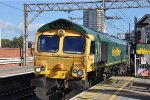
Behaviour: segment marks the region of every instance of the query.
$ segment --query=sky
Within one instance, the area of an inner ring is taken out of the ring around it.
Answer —
[[[18,37],[22,35],[24,31],[24,23],[23,8],[23,4],[25,3],[29,4],[32,3],[36,3],[55,2],[63,2],[74,1],[72,0],[31,0],[0,0],[0,13],[1,11],[0,18],[0,19],[1,39],[13,39],[15,36]],[[135,29],[134,28],[134,17],[137,17],[138,19],[142,18],[145,14],[150,14],[150,8],[130,8],[128,9],[119,9],[111,10],[113,9],[106,10],[106,16],[118,16],[122,18],[123,19],[117,20],[105,20],[106,30],[110,35],[114,35],[114,36],[118,33],[124,33],[128,31],[129,29],[129,22],[131,25],[131,30]],[[35,39],[35,34],[38,29],[38,28],[47,23],[57,19],[59,18],[63,18],[68,19],[68,13],[66,12],[43,12],[40,16],[35,19],[30,25],[28,29],[29,37],[29,41],[34,41]],[[71,17],[76,18],[82,18],[83,16],[83,11],[72,11],[70,14]],[[77,20],[73,22],[80,24],[83,24],[82,20]],[[29,13],[28,20],[29,20],[33,17],[33,13]],[[76,1],[95,1],[93,0],[73,0]]]

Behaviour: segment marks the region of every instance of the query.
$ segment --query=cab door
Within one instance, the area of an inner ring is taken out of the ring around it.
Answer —
[[[96,41],[92,40],[90,42],[90,51],[88,56],[88,60],[87,63],[88,61],[88,66],[87,71],[89,72],[94,70],[94,66],[95,66],[94,62],[95,48],[95,42]]]

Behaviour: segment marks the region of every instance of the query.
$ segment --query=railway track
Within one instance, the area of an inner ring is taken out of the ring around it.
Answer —
[[[41,100],[36,97],[34,89],[36,89],[32,86],[28,86],[28,87],[21,88],[16,90],[8,91],[10,92],[7,91],[1,92],[0,95],[1,100]],[[65,95],[64,100],[68,100],[77,95],[81,93],[82,92],[84,91],[79,90],[81,91],[77,90],[67,90],[67,93]],[[63,99],[58,97],[58,93],[57,95],[50,96],[50,97],[45,100],[49,100],[52,99],[59,100],[63,100]],[[102,82],[104,82],[103,80]]]
[[[31,84],[31,81],[34,77],[31,75],[26,75],[24,76],[19,76],[5,79],[1,80],[0,81],[0,100],[40,100],[36,97],[35,92],[35,86],[34,88]],[[82,92],[84,91],[74,90],[68,90],[65,92],[65,96],[63,96],[62,99],[60,94],[58,91],[59,90],[53,90],[55,91],[51,91],[50,94],[49,98],[45,100],[51,100],[49,99],[56,100],[63,100],[63,99],[68,100]],[[56,94],[54,92],[56,92],[59,93],[55,95],[52,94]]]
[[[30,96],[35,95],[34,92],[34,87],[31,86],[23,88],[16,90],[2,93],[0,93],[0,98],[3,100],[21,100]]]
[[[30,73],[28,74],[18,75],[9,77],[3,78],[0,79],[0,100],[39,100],[37,99],[24,99],[30,97],[31,97],[36,94],[34,92],[34,88],[31,84],[31,80],[34,78],[34,74]]]

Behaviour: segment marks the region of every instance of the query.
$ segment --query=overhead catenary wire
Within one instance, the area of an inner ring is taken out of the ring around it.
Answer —
[[[17,10],[24,11],[24,10],[18,8],[10,5],[6,4],[0,2],[1,5],[5,6],[10,7]],[[50,19],[42,16],[38,16],[44,18],[44,19],[48,19],[48,20]],[[125,16],[127,15],[122,12],[123,15]],[[68,0],[71,2],[73,2],[73,0]],[[125,17],[125,18],[126,18],[127,17]],[[128,19],[128,21],[129,21],[129,20]],[[131,21],[131,20],[130,19],[130,21]],[[128,22],[127,21],[127,23],[128,23]],[[116,29],[117,29],[117,28],[116,27]],[[119,29],[119,28],[118,27],[118,29]]]
[[[120,14],[121,12],[124,18],[122,19],[128,26],[129,23],[132,23],[131,18],[130,20],[126,19],[129,18],[126,14],[120,11],[119,10]],[[118,14],[112,10],[111,9],[111,13],[114,13],[116,15],[120,15]],[[131,24],[131,27],[133,28],[135,27]],[[126,16],[127,16],[127,17],[126,18]]]
[[[113,25],[113,22],[116,20],[114,20],[109,22],[105,21],[105,25],[106,27],[110,27],[114,29],[114,28],[122,32],[123,32],[125,31],[115,25]],[[117,14],[116,13],[116,15],[117,15]],[[104,16],[105,16],[105,15],[104,14]]]
[[[14,6],[3,3],[0,2],[0,6],[1,5],[14,9],[15,9],[22,12],[25,10],[15,7]],[[49,18],[42,16],[38,16],[41,18],[49,20]],[[34,14],[34,15],[36,14],[32,13],[30,14]],[[32,34],[27,34],[30,35]],[[21,35],[23,35],[22,33]]]
[[[122,21],[123,25],[123,29],[120,28],[112,24],[112,21],[106,23],[107,27],[109,27],[114,28],[124,33],[124,22],[123,24],[124,21],[128,26],[130,22],[131,23],[132,23],[130,18],[130,20],[128,19],[127,18],[129,17],[124,13],[122,11],[123,19],[122,20],[123,22]],[[115,14],[117,17],[119,15],[120,17],[120,14],[118,14],[112,10],[111,9],[111,13]],[[133,24],[131,24],[129,25],[133,28],[134,28]],[[111,28],[107,28],[109,29]],[[121,11],[120,10],[120,12],[121,12]],[[109,31],[110,30],[108,30],[108,31]],[[126,17],[126,16],[127,16],[127,17]]]
[[[125,22],[128,24],[131,23],[133,23],[131,19],[120,9],[117,10],[120,11],[122,15],[123,15],[126,20],[127,21],[129,22]],[[133,27],[135,26],[132,26],[132,24],[131,25],[131,27]]]
[[[10,5],[6,4],[0,2],[0,5],[7,6],[7,7],[15,9],[20,11],[24,11],[24,10]],[[49,18],[43,16],[39,16],[39,17],[49,20]],[[32,12],[31,14],[33,14]]]
[[[114,28],[118,30],[123,32],[125,30],[123,30],[115,25],[111,24],[110,24],[106,22],[108,27],[109,26],[112,28]]]
[[[118,9],[126,19],[130,22],[132,22],[132,20],[120,9]]]

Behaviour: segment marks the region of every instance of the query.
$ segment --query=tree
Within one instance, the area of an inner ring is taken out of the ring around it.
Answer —
[[[22,48],[23,46],[23,37],[21,35],[20,37],[16,38],[18,37],[14,37],[13,40],[6,39],[2,39],[2,47],[9,48]]]
[[[2,45],[1,43],[2,47],[8,48],[12,48],[12,41],[8,39],[2,39],[1,41]]]
[[[14,49],[15,48],[22,48],[23,46],[23,37],[21,35],[20,37],[16,38],[18,37],[14,37],[12,41]]]

